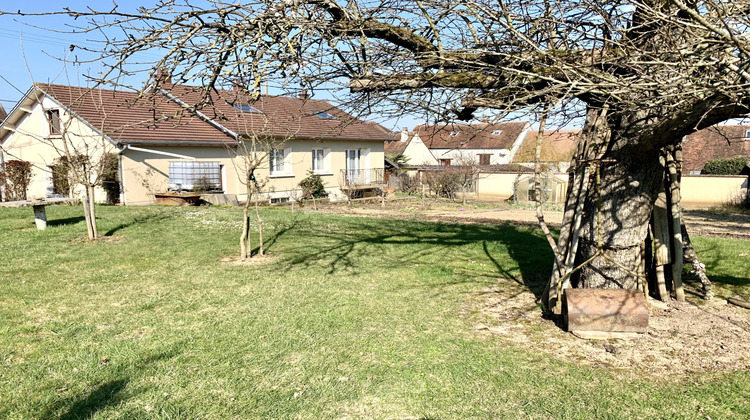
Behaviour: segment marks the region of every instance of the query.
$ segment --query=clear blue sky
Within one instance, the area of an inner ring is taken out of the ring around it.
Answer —
[[[63,59],[71,61],[76,60],[94,59],[97,57],[77,48],[71,54],[70,49],[71,44],[96,49],[98,33],[82,34],[71,33],[74,29],[71,25],[85,26],[85,21],[75,21],[66,15],[48,16],[14,16],[2,15],[0,19],[0,103],[9,112],[33,82],[86,85],[84,74],[97,74],[100,66],[95,62],[85,63],[80,65],[64,64]],[[47,0],[0,0],[0,10],[10,12],[21,11],[25,13],[34,13],[60,11],[64,7],[74,10],[86,10],[89,4],[102,11],[112,7],[110,2],[105,0],[67,0],[63,2]],[[403,126],[411,128],[423,122],[405,114],[400,120],[390,120],[383,122],[381,117],[374,116],[370,119],[380,122],[389,129],[397,129]],[[120,10],[134,11],[141,6],[151,6],[153,1],[116,0]],[[132,80],[131,84],[136,84],[142,80]]]

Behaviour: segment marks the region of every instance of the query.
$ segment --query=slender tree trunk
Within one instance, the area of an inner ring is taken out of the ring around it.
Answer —
[[[96,238],[92,221],[91,201],[89,198],[89,191],[88,186],[85,191],[85,196],[81,199],[83,207],[84,216],[87,228],[87,233],[89,240],[93,240]]]
[[[251,185],[249,180],[246,188],[247,196],[243,209],[242,231],[240,237],[240,246],[241,250],[240,255],[240,259],[245,260],[251,256],[251,243],[249,233],[250,227],[249,210],[252,194]]]
[[[89,209],[91,225],[93,236],[91,239],[98,239],[98,231],[96,219],[95,200],[94,185],[87,185],[87,197],[89,201]]]
[[[259,210],[259,197],[257,197],[255,204],[255,211],[258,228],[259,238],[259,255],[262,256],[264,255],[264,251],[263,228],[263,222]]]

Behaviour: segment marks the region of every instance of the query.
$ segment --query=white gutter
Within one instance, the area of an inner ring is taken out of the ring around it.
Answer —
[[[183,159],[195,161],[197,158],[185,155],[178,154],[174,153],[155,150],[148,149],[137,147],[128,144],[127,143],[120,153],[124,152],[127,149],[153,154],[168,156]]]

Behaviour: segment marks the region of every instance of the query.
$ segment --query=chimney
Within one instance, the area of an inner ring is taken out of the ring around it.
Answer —
[[[308,100],[309,99],[309,95],[306,89],[304,89],[300,92],[299,97],[300,99],[304,101]]]
[[[402,142],[406,142],[408,138],[409,134],[407,127],[402,127],[400,141]]]
[[[168,84],[172,85],[171,74],[165,68],[161,68],[157,70],[156,79],[159,84],[165,85]]]

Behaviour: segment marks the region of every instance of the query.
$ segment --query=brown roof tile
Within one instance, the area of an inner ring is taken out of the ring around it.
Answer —
[[[81,117],[95,128],[100,130],[116,142],[137,144],[146,143],[191,143],[222,144],[235,141],[198,117],[184,110],[178,105],[161,95],[139,98],[137,94],[129,92],[58,85],[36,84],[39,88]]]
[[[683,142],[683,173],[688,174],[692,171],[701,171],[707,162],[714,159],[741,157],[750,158],[750,138],[746,137],[747,132],[750,131],[750,125],[726,125],[724,126],[713,126],[688,135]]]
[[[231,133],[225,133],[211,123],[216,123],[237,134],[246,135],[253,133],[273,136],[320,139],[374,140],[383,141],[393,138],[392,132],[375,123],[362,121],[355,118],[325,101],[274,96],[261,96],[255,101],[250,101],[247,96],[235,91],[218,90],[211,93],[209,104],[200,108],[201,117],[186,106],[201,102],[203,89],[181,85],[171,85],[168,92],[172,97],[158,91],[143,98],[132,92],[54,85],[37,84],[38,88],[44,91],[117,142],[139,144],[223,144],[235,141]]]
[[[201,109],[202,113],[238,134],[261,133],[274,136],[321,139],[374,140],[384,141],[392,138],[393,133],[378,124],[357,119],[323,100],[261,95],[256,101],[240,91],[216,90],[209,95],[210,103]],[[200,102],[205,91],[201,88],[179,85],[173,85],[169,92],[188,104],[195,104]]]
[[[515,141],[528,125],[528,122],[509,122],[503,123],[456,124],[424,125],[417,126],[414,130],[422,139],[427,147],[431,149],[510,149]]]

